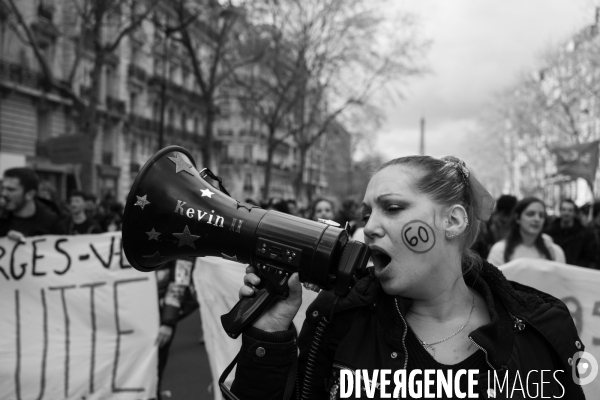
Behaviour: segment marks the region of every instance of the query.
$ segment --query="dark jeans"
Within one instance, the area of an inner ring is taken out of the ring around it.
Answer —
[[[161,390],[163,373],[167,364],[169,355],[170,348],[176,333],[176,326],[174,326],[172,334],[168,342],[163,345],[163,346],[159,348],[158,355],[158,386],[157,384],[158,397],[156,398],[160,399],[160,394]]]

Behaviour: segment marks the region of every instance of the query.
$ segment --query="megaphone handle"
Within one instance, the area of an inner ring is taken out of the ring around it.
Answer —
[[[251,297],[246,297],[239,300],[230,312],[221,316],[222,326],[229,336],[235,339],[257,318],[278,299],[287,297],[287,277],[279,282],[272,280],[268,273],[261,273],[261,283],[255,287],[255,294]]]

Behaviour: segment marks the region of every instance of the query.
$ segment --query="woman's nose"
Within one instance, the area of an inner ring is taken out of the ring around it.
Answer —
[[[367,221],[367,222],[364,228],[364,232],[365,236],[371,239],[376,236],[381,237],[383,236],[383,231],[376,216],[371,215]]]

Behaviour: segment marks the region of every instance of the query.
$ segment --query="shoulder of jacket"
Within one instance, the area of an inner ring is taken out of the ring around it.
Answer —
[[[503,299],[503,303],[509,308],[520,308],[532,312],[542,305],[547,304],[547,306],[558,308],[568,313],[568,309],[563,302],[551,295],[526,285],[516,282],[508,280],[504,275],[501,270],[489,263],[485,261],[481,271],[481,276],[495,293]]]

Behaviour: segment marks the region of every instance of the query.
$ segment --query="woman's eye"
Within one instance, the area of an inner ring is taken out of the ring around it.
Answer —
[[[363,223],[364,222],[367,222],[370,216],[370,214],[363,214],[361,219]]]
[[[404,208],[398,205],[389,205],[386,207],[386,211],[398,211],[403,209]]]

